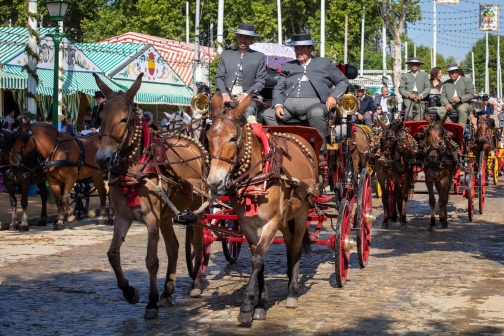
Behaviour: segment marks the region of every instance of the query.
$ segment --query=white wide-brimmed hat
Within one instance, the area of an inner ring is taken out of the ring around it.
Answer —
[[[457,70],[461,70],[461,69],[458,64],[452,64],[448,65],[448,72],[451,71]]]

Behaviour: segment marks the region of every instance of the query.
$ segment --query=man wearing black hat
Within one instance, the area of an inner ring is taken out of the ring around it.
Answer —
[[[316,128],[324,140],[321,152],[325,151],[325,142],[328,123],[328,112],[337,106],[337,100],[348,88],[348,80],[330,59],[312,56],[314,45],[321,43],[312,41],[310,34],[295,34],[290,45],[294,46],[297,59],[284,64],[277,83],[273,90],[273,106],[264,112],[264,120],[267,125],[276,125],[287,123],[291,120],[307,121],[310,126]],[[334,90],[331,90],[334,85]]]
[[[407,63],[410,67],[411,71],[407,73],[403,74],[399,87],[399,91],[403,98],[405,110],[405,121],[409,116],[415,120],[423,119],[423,112],[426,110],[421,108],[420,103],[425,97],[427,97],[430,91],[430,86],[429,75],[425,72],[420,72],[419,69],[420,65],[425,64],[417,58],[413,57]],[[413,117],[413,109],[414,109],[418,112]]]
[[[484,94],[482,98],[482,100],[484,103],[484,108],[480,113],[480,115],[485,115],[488,117],[492,116],[494,113],[494,108],[493,104],[489,103],[489,96],[486,94]]]
[[[99,128],[100,126],[100,119],[98,115],[99,106],[106,101],[106,99],[104,95],[101,91],[96,91],[94,96],[97,106],[93,107],[91,120],[91,128]]]
[[[223,103],[240,102],[248,96],[255,92],[260,93],[265,85],[267,74],[265,62],[265,55],[248,47],[253,43],[254,37],[260,37],[261,35],[255,34],[253,25],[249,24],[240,23],[237,30],[229,30],[236,34],[237,48],[232,50],[227,50],[222,52],[215,79],[215,85],[223,95]],[[245,117],[255,115],[258,106],[256,101],[252,101],[244,113]]]
[[[442,106],[437,109],[438,117],[441,118],[448,112],[452,110],[456,110],[458,114],[458,123],[464,126],[467,124],[468,113],[472,114],[470,115],[473,120],[472,111],[469,104],[474,96],[474,87],[471,79],[462,76],[462,69],[456,64],[450,64],[448,67],[448,72],[450,79],[443,84],[443,89],[440,100]],[[448,121],[451,121],[448,116]]]

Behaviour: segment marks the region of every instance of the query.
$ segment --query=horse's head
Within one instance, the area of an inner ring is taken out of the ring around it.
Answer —
[[[441,162],[441,156],[444,151],[446,145],[444,139],[445,132],[444,125],[447,119],[448,113],[446,113],[440,121],[434,121],[427,112],[424,116],[429,125],[426,131],[426,151],[428,155],[428,161],[431,163],[436,163]]]
[[[382,157],[380,158],[380,162],[385,169],[390,168],[392,164],[397,158],[397,154],[398,132],[402,128],[403,124],[402,119],[398,118],[393,121],[389,126],[387,125],[378,118],[376,119],[382,129],[380,139],[380,146],[382,153]]]
[[[106,171],[110,170],[118,151],[131,149],[130,146],[133,140],[138,138],[136,131],[136,124],[139,118],[136,112],[133,101],[136,94],[140,87],[143,74],[139,75],[134,83],[127,92],[114,93],[95,73],[94,75],[98,86],[107,98],[107,102],[100,106],[99,117],[101,121],[100,126],[100,146],[95,158],[96,163],[102,170]]]
[[[17,133],[12,135],[12,140],[14,143],[10,152],[10,160],[12,165],[16,166],[20,165],[24,157],[36,149],[36,144],[32,134],[31,125],[29,120],[19,127]]]
[[[246,121],[243,114],[251,100],[251,95],[247,96],[236,108],[232,109],[224,107],[221,92],[217,91],[212,100],[212,111],[213,121],[206,133],[209,145],[210,161],[210,169],[207,180],[207,184],[214,195],[224,195],[232,179],[232,174],[236,174],[236,170],[239,166],[251,158],[251,149],[245,142],[245,136],[251,137],[251,134],[246,134]]]
[[[478,121],[476,131],[476,139],[481,142],[488,142],[491,140],[491,136],[488,135],[490,131],[490,128],[488,123],[487,122],[487,115],[483,115],[478,118]]]

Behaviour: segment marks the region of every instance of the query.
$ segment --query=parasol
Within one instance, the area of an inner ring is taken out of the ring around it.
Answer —
[[[295,51],[290,47],[281,44],[269,43],[255,43],[249,46],[252,49],[261,52],[266,55],[266,66],[273,69],[278,69],[282,67],[284,63],[296,59]]]

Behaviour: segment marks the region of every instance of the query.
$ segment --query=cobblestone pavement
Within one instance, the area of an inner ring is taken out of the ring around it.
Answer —
[[[303,256],[301,265],[299,309],[285,309],[287,288],[285,247],[280,245],[273,245],[266,257],[267,286],[269,294],[267,321],[256,321],[251,325],[239,325],[237,317],[249,271],[249,251],[244,245],[237,264],[227,264],[219,243],[213,244],[210,264],[205,278],[203,298],[189,299],[190,281],[185,267],[184,248],[184,229],[176,228],[181,246],[174,308],[160,309],[159,320],[144,320],[143,315],[147,301],[148,281],[145,267],[146,231],[143,225],[135,223],[122,248],[122,263],[130,283],[140,291],[140,303],[131,306],[123,299],[106,256],[112,227],[83,222],[73,231],[53,232],[50,227],[42,229],[32,227],[29,233],[0,232],[0,335],[120,335],[215,334],[240,335],[244,334],[321,335],[331,334],[372,335],[504,334],[504,239],[504,222],[501,208],[503,185],[487,188],[486,211],[484,215],[476,214],[474,223],[468,222],[466,211],[467,201],[460,196],[451,196],[449,228],[428,232],[428,204],[426,195],[415,195],[408,207],[408,225],[404,228],[393,222],[389,231],[380,229],[382,216],[375,221],[370,262],[367,268],[359,269],[356,254],[352,254],[352,262],[347,286],[337,289],[334,273],[334,252],[327,247],[313,245],[313,257]],[[166,268],[166,257],[160,253],[159,288]],[[375,214],[382,214],[378,200],[373,199]]]

